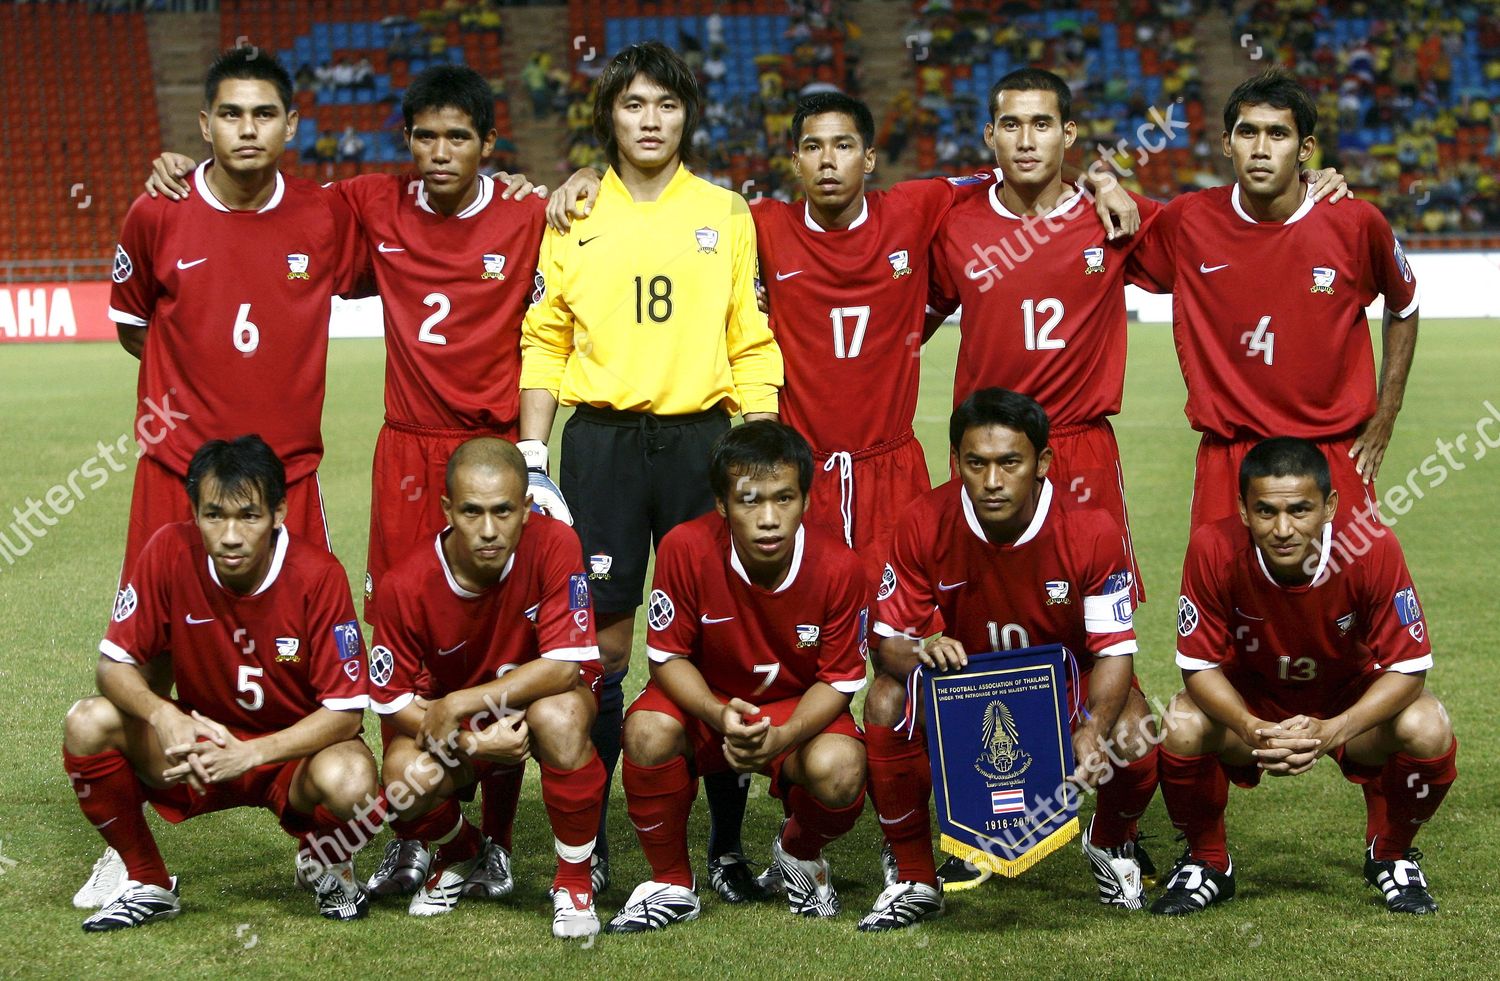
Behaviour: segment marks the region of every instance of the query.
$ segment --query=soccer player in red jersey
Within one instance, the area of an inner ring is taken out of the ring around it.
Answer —
[[[714,447],[709,470],[717,511],[674,527],[661,542],[648,609],[651,680],[630,707],[624,728],[624,780],[629,812],[652,872],[608,925],[611,932],[646,932],[698,917],[700,907],[687,848],[687,823],[699,775],[728,770],[767,775],[788,816],[771,850],[794,914],[833,917],[840,908],[822,849],[852,828],[863,807],[865,778],[862,739],[849,710],[850,698],[864,686],[868,589],[859,558],[835,537],[801,523],[814,470],[810,448],[796,431],[779,423],[756,420],[727,432]]]
[[[1298,166],[1315,152],[1316,107],[1304,89],[1284,71],[1272,70],[1243,82],[1229,97],[1224,114],[1223,153],[1234,161],[1236,184],[1179,196],[1164,210],[1155,233],[1136,255],[1157,290],[1172,290],[1174,336],[1188,392],[1186,413],[1193,428],[1201,432],[1192,503],[1193,528],[1235,516],[1236,470],[1251,446],[1270,435],[1295,435],[1318,442],[1329,458],[1333,484],[1351,513],[1376,511],[1371,488],[1401,406],[1417,335],[1418,289],[1407,260],[1387,221],[1372,204],[1353,200],[1335,209],[1317,204],[1297,175]],[[1365,306],[1384,295],[1383,360],[1378,390]]]
[[[115,253],[110,313],[125,349],[140,359],[137,420],[143,454],[137,467],[123,570],[127,578],[144,545],[160,526],[187,518],[180,489],[192,453],[208,439],[230,437],[251,428],[261,433],[287,467],[287,526],[306,544],[329,547],[316,472],[323,452],[321,425],[332,295],[351,290],[364,263],[355,221],[346,206],[313,183],[279,174],[277,164],[298,123],[287,71],[268,53],[243,46],[220,55],[207,74],[200,128],[213,153],[192,175],[193,199],[179,208],[149,195],[138,198],[128,212]]]
[[[1224,824],[1229,781],[1249,789],[1265,775],[1304,774],[1323,756],[1332,756],[1347,779],[1362,786],[1367,810],[1364,875],[1392,911],[1419,914],[1436,912],[1412,839],[1436,812],[1456,777],[1457,743],[1445,707],[1423,687],[1434,658],[1425,619],[1396,535],[1375,523],[1371,535],[1333,521],[1340,502],[1324,450],[1312,440],[1280,436],[1255,445],[1239,464],[1240,515],[1197,528],[1188,547],[1179,602],[1177,659],[1186,687],[1173,698],[1160,755],[1160,783],[1169,815],[1188,843],[1152,913],[1185,915],[1234,897],[1235,881]]]
[[[577,536],[565,523],[530,512],[525,459],[512,443],[482,436],[462,443],[447,462],[446,492],[441,503],[451,525],[398,563],[388,576],[385,596],[377,607],[369,668],[373,706],[391,725],[385,731],[384,776],[399,838],[438,845],[427,881],[409,903],[412,915],[435,915],[451,911],[487,851],[504,846],[485,840],[460,812],[459,799],[493,761],[517,765],[533,754],[540,763],[542,795],[555,836],[554,935],[564,938],[598,933],[589,868],[605,785],[604,769],[588,735],[597,709],[592,687],[600,675],[587,579]]]
[[[152,537],[121,587],[101,649],[96,681],[101,695],[77,701],[66,717],[63,759],[82,811],[124,863],[124,880],[116,894],[93,897],[103,907],[83,922],[85,931],[109,931],[175,917],[180,911],[176,877],[169,874],[141,808],[148,801],[170,824],[230,807],[257,806],[273,811],[286,831],[305,842],[318,833],[320,859],[337,850],[312,883],[322,916],[342,920],[364,917],[369,904],[353,874],[352,847],[336,829],[363,815],[377,793],[375,762],[358,733],[367,700],[364,647],[342,566],[323,548],[303,542],[283,527],[287,512],[285,470],[270,448],[257,436],[210,441],[197,450],[187,468],[187,491],[195,520],[165,525]],[[152,691],[141,668],[169,650],[176,664],[177,698],[165,700]]]
[[[876,657],[877,675],[866,700],[866,736],[872,762],[871,789],[882,819],[897,869],[860,929],[885,930],[905,927],[941,908],[941,889],[932,856],[928,807],[930,772],[920,724],[901,735],[893,730],[907,712],[904,681],[918,664],[940,670],[967,664],[967,652],[1061,643],[1076,655],[1080,682],[1068,693],[1083,709],[1072,720],[1077,782],[1098,790],[1097,807],[1082,846],[1097,879],[1100,902],[1127,909],[1140,909],[1143,903],[1136,825],[1156,787],[1155,723],[1133,676],[1134,637],[1128,560],[1122,528],[1102,509],[1075,507],[1048,478],[1051,461],[1047,416],[1034,399],[992,387],[972,394],[953,412],[949,442],[958,476],[916,501],[898,525],[891,559],[880,584],[875,633],[881,637]]]

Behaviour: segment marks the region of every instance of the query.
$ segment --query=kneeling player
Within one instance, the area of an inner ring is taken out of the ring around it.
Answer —
[[[1399,543],[1385,528],[1335,527],[1333,520],[1339,501],[1327,459],[1315,442],[1283,436],[1260,442],[1246,456],[1239,470],[1240,516],[1201,527],[1191,538],[1183,573],[1177,660],[1186,684],[1173,700],[1159,766],[1164,800],[1174,824],[1186,833],[1188,848],[1150,912],[1181,916],[1234,897],[1235,881],[1224,826],[1229,780],[1248,789],[1264,774],[1301,775],[1327,754],[1335,759],[1348,780],[1362,785],[1367,807],[1365,879],[1382,892],[1391,911],[1421,914],[1437,911],[1411,842],[1423,823],[1434,815],[1456,776],[1457,743],[1444,706],[1423,688],[1433,661],[1426,626]]]
[[[930,843],[930,770],[919,724],[906,734],[894,731],[906,712],[905,680],[918,663],[941,670],[964,665],[970,652],[1061,643],[1078,656],[1079,683],[1070,695],[1083,709],[1072,717],[1077,782],[1098,788],[1097,807],[1083,844],[1103,903],[1133,910],[1143,906],[1137,824],[1156,788],[1156,759],[1151,714],[1135,682],[1130,565],[1123,531],[1107,510],[1071,507],[1046,477],[1052,459],[1046,414],[1033,399],[1007,390],[991,387],[974,393],[955,410],[950,422],[950,445],[958,477],[917,500],[898,526],[891,559],[878,592],[878,672],[865,706],[871,794],[895,859],[884,890],[859,927],[873,931],[906,927],[943,907]]]
[[[205,443],[190,460],[186,485],[195,521],[164,525],[147,544],[116,599],[96,674],[100,695],[76,702],[66,718],[63,758],[84,814],[123,861],[126,881],[114,895],[93,897],[102,908],[82,923],[87,932],[121,929],[174,917],[180,912],[176,877],[169,875],[141,808],[148,800],[169,823],[236,806],[263,806],[276,814],[285,830],[305,841],[316,833],[322,858],[337,852],[312,883],[322,916],[344,920],[365,916],[368,902],[353,875],[351,848],[338,830],[376,798],[375,761],[359,736],[361,716],[367,702],[363,644],[342,566],[325,550],[292,538],[285,529],[286,481],[282,463],[257,435]],[[153,694],[141,669],[170,648],[178,693],[174,702]]]
[[[605,785],[605,772],[588,736],[598,707],[587,679],[597,682],[599,664],[581,548],[576,534],[565,523],[529,511],[527,463],[515,445],[496,437],[479,437],[461,444],[448,462],[442,506],[450,526],[400,561],[382,581],[371,658],[373,707],[389,721],[382,770],[398,837],[437,846],[426,883],[410,900],[411,915],[438,915],[454,908],[471,876],[500,844],[485,841],[461,813],[459,802],[494,763],[517,764],[534,754],[541,766],[542,794],[554,835],[558,866],[553,886],[554,936],[571,937],[598,933],[589,868]],[[418,679],[426,671],[431,683],[418,700]]]
[[[793,912],[806,916],[834,916],[840,908],[822,848],[852,829],[864,805],[864,752],[861,736],[848,709],[851,696],[865,684],[867,583],[857,556],[836,537],[801,523],[812,478],[812,451],[795,429],[761,420],[730,430],[713,449],[709,473],[717,511],[677,526],[660,544],[648,614],[651,679],[629,710],[624,727],[624,782],[630,816],[653,872],[609,924],[610,932],[642,932],[697,918],[700,908],[687,848],[686,827],[699,775],[727,770],[767,775],[788,816],[771,851]]]

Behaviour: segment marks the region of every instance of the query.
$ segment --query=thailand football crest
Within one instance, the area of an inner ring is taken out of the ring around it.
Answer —
[[[796,631],[798,640],[796,646],[802,648],[818,646],[820,638],[820,626],[812,624],[797,624]]]
[[[293,637],[278,637],[275,641],[277,654],[275,659],[277,663],[296,663],[300,660],[299,656],[300,642],[299,638]]]
[[[704,227],[696,230],[694,234],[699,253],[712,254],[716,252],[716,247],[719,237],[718,231],[710,227]]]
[[[1336,277],[1336,270],[1329,267],[1314,267],[1312,271],[1313,283],[1310,292],[1333,294],[1333,283]]]
[[[610,580],[610,570],[612,566],[612,556],[604,553],[595,553],[589,556],[589,562],[590,568],[589,579]]]
[[[1085,275],[1098,274],[1104,273],[1104,249],[1100,247],[1091,247],[1083,250],[1083,256],[1085,263]]]
[[[893,279],[900,278],[911,273],[909,265],[909,250],[899,250],[889,254],[887,258],[893,268]]]
[[[1046,605],[1067,605],[1071,603],[1069,595],[1070,589],[1070,583],[1065,580],[1051,580],[1045,582],[1044,586],[1047,596]]]
[[[486,254],[482,256],[483,266],[483,272],[480,279],[505,281],[503,271],[506,261],[506,256],[502,254]]]
[[[287,275],[288,280],[300,279],[305,280],[309,279],[308,269],[309,261],[308,255],[301,253],[291,253],[286,256],[289,271]]]

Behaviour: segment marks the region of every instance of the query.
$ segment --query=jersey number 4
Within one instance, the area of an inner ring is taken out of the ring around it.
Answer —
[[[1274,349],[1274,333],[1269,330],[1271,318],[1268,314],[1260,318],[1254,330],[1246,331],[1241,335],[1240,342],[1246,346],[1246,356],[1252,358],[1262,355],[1265,365],[1273,365]]]

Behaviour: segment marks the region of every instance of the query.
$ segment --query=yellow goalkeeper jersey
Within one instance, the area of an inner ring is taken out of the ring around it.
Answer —
[[[553,391],[563,405],[579,404],[667,415],[695,413],[721,405],[730,412],[777,412],[777,392],[783,382],[783,361],[766,319],[756,305],[757,245],[752,219],[743,197],[697,177],[681,165],[656,202],[635,202],[612,167],[604,176],[594,208],[564,236],[548,228],[539,253],[537,295],[523,323],[521,388]]]

